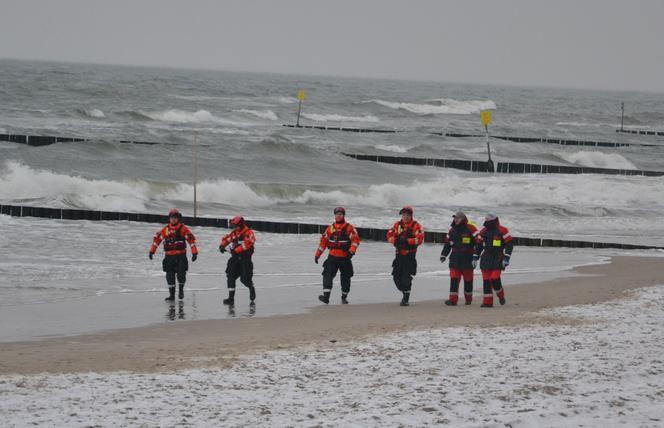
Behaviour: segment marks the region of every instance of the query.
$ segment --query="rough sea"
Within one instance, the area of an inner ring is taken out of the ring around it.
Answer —
[[[664,131],[664,94],[658,94],[360,79],[0,60],[0,133],[81,137],[90,141],[35,147],[0,141],[0,203],[122,211],[162,213],[175,206],[192,215],[192,143],[197,139],[199,216],[243,215],[247,218],[324,223],[331,221],[333,206],[345,205],[349,220],[359,226],[386,227],[397,218],[400,206],[411,203],[425,230],[447,230],[453,212],[463,210],[478,224],[485,213],[494,211],[514,235],[660,245],[664,239],[664,178],[593,175],[498,175],[428,167],[380,164],[350,159],[343,152],[457,159],[487,160],[485,138],[445,138],[432,132],[482,133],[479,110],[492,109],[491,134],[656,144],[652,147],[600,148],[491,140],[493,160],[664,171],[664,137],[619,135],[621,101],[625,103],[625,127]],[[66,291],[74,279],[114,281],[113,289],[137,288],[129,278],[161,277],[156,264],[147,269],[147,247],[157,226],[19,219],[0,215],[0,233],[9,240],[0,250],[0,285],[5,303],[33,301],[53,286]],[[295,124],[299,90],[306,91],[300,124],[402,130],[395,134],[365,134],[285,128],[281,124]],[[200,231],[207,242],[201,245],[213,253],[220,231]],[[293,244],[314,251],[317,237],[294,239]],[[122,145],[119,140],[162,142],[168,145]],[[296,264],[284,270],[315,273],[310,265],[305,269]],[[17,290],[32,289],[17,300]],[[223,266],[213,272],[222,276]]]

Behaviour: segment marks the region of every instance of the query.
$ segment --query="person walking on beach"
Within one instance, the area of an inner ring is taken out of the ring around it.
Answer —
[[[319,246],[316,250],[314,256],[314,261],[317,265],[325,249],[329,249],[328,257],[323,264],[323,294],[319,296],[319,300],[328,305],[334,278],[339,270],[342,294],[341,297],[341,304],[348,304],[347,297],[349,293],[351,285],[351,278],[354,274],[353,265],[351,259],[355,254],[360,243],[360,238],[354,226],[345,220],[345,209],[337,206],[334,210],[335,221],[331,225],[327,227],[320,239]]]
[[[478,259],[480,260],[480,268],[482,272],[484,297],[481,307],[493,307],[493,291],[495,291],[501,305],[506,303],[504,290],[501,279],[501,272],[509,266],[513,247],[512,237],[507,228],[501,225],[498,217],[494,213],[490,213],[485,216],[484,228],[480,231],[477,241],[475,253],[473,257],[473,266],[476,266]]]
[[[471,305],[473,294],[473,279],[474,275],[473,258],[479,233],[475,225],[469,222],[465,213],[459,211],[453,216],[453,220],[445,239],[443,248],[441,252],[440,259],[441,263],[444,263],[449,255],[449,266],[450,284],[449,297],[445,302],[446,305],[451,306],[457,305],[459,294],[459,287],[462,276],[464,281],[464,299],[466,305]]]
[[[195,237],[191,232],[182,222],[182,214],[176,209],[169,210],[169,224],[163,227],[160,231],[156,233],[149,251],[149,258],[152,259],[162,241],[165,255],[162,264],[163,271],[166,273],[166,278],[169,291],[169,296],[164,300],[169,301],[175,301],[175,284],[176,276],[179,286],[179,291],[178,295],[179,299],[184,299],[184,287],[186,280],[186,273],[188,270],[187,247],[187,242],[191,246],[192,262],[196,261],[198,254]]]
[[[256,293],[253,281],[253,266],[252,257],[256,240],[254,232],[247,226],[243,217],[239,216],[234,216],[230,222],[231,232],[225,235],[221,240],[219,250],[223,255],[226,251],[230,251],[231,255],[227,263],[226,273],[227,277],[228,297],[222,301],[224,305],[234,306],[235,301],[236,282],[239,277],[242,284],[249,289],[250,295],[250,306],[255,306]]]
[[[396,251],[395,259],[392,264],[392,274],[394,282],[398,290],[402,292],[401,306],[408,306],[412,284],[412,277],[416,275],[417,268],[416,253],[419,245],[423,244],[424,238],[424,233],[423,229],[418,222],[413,219],[413,210],[412,206],[406,205],[398,213],[403,217],[393,225],[387,232],[387,241],[395,247]]]

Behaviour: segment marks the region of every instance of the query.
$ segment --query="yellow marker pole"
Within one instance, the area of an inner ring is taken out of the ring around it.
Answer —
[[[192,149],[193,153],[193,201],[194,209],[193,214],[195,219],[197,216],[197,131],[195,131],[193,145]]]
[[[297,120],[296,127],[300,127],[300,119],[301,109],[302,103],[304,100],[305,95],[303,90],[299,90],[297,95],[298,101],[298,107]]]
[[[485,110],[480,112],[481,124],[484,126],[485,130],[487,149],[488,156],[487,167],[489,172],[495,172],[494,164],[491,158],[489,135],[488,126],[491,122],[491,115],[489,110]]]

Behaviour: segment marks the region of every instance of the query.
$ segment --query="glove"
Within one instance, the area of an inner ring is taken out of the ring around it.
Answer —
[[[348,254],[348,258],[351,259],[354,257],[355,253],[353,253],[349,252]]]
[[[475,255],[473,255],[472,264],[473,269],[475,269],[477,266],[479,258],[479,256]]]
[[[149,259],[152,260],[153,260],[154,253],[153,252],[149,252]]]
[[[510,255],[505,255],[502,262],[503,269],[504,269],[508,267],[510,263]]]
[[[195,262],[197,259],[197,254],[195,253],[196,254],[192,254],[192,262]]]
[[[446,261],[446,256],[441,255],[440,258],[440,262],[443,263]]]
[[[224,254],[227,251],[225,247],[220,245],[219,248],[220,253]]]
[[[319,262],[319,260],[320,256],[315,256],[314,259],[315,264],[318,264]]]

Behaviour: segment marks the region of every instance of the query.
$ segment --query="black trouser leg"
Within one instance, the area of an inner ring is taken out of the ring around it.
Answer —
[[[228,261],[226,271],[227,278],[228,298],[229,301],[233,301],[235,296],[236,286],[236,280],[240,277],[239,260],[235,257],[231,257]]]
[[[473,282],[472,280],[468,281],[464,280],[464,295],[465,299],[468,303],[472,301],[473,291]]]
[[[250,294],[250,301],[253,302],[256,298],[256,293],[253,281],[253,263],[250,257],[241,259],[240,264],[240,280],[244,286],[248,287]]]
[[[341,284],[342,296],[345,297],[349,294],[351,286],[351,279],[354,274],[352,262],[350,259],[343,259],[340,264],[340,280]]]
[[[337,258],[329,256],[326,260],[323,265],[323,270],[322,274],[323,278],[323,295],[325,298],[329,298],[331,292],[333,281],[340,267]]]

